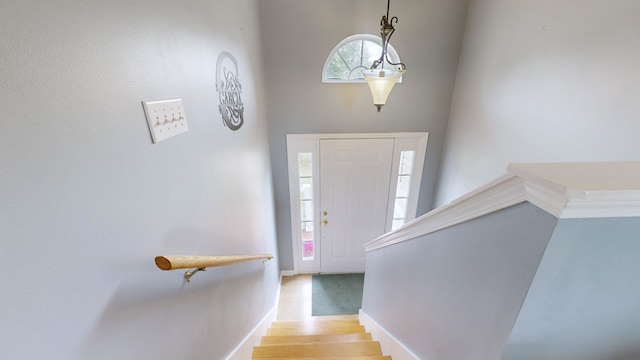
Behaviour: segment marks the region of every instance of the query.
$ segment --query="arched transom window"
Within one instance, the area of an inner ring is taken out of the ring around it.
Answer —
[[[354,83],[365,82],[362,70],[369,69],[374,61],[380,57],[382,50],[380,37],[368,34],[357,34],[346,38],[339,43],[332,51],[329,55],[325,63],[323,71],[323,82],[343,82]],[[400,59],[394,48],[388,44],[388,58],[395,63],[399,63]],[[384,68],[392,68],[393,66],[388,64],[385,59]]]

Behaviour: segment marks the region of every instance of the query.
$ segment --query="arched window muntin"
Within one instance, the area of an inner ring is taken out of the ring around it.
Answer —
[[[346,38],[336,45],[327,58],[324,65],[322,76],[322,82],[327,83],[365,83],[364,77],[361,72],[364,70],[369,69],[373,62],[380,57],[382,51],[381,38],[370,34],[356,34]],[[392,62],[397,63],[401,62],[398,54],[394,48],[389,44],[387,50],[388,57]],[[384,68],[394,68],[385,60]],[[402,78],[398,81],[401,82]]]

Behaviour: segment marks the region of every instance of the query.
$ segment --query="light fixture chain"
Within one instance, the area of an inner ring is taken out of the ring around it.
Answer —
[[[383,15],[380,24],[380,28],[382,51],[380,58],[374,60],[370,69],[362,72],[366,80],[369,85],[377,111],[379,112],[386,102],[386,100],[395,84],[406,70],[405,64],[400,62],[394,63],[388,58],[388,46],[391,38],[395,30],[393,24],[399,22],[397,17],[389,17],[390,5],[390,0],[387,0],[387,14]],[[384,69],[384,64],[385,60],[390,65],[398,67],[395,71],[390,69]],[[381,66],[380,70],[376,69]]]

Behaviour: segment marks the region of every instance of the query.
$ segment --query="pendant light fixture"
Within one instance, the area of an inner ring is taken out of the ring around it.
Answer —
[[[390,0],[388,0],[386,17],[384,14],[380,22],[381,27],[380,31],[382,40],[382,53],[379,59],[375,60],[369,70],[364,70],[363,72],[365,79],[369,85],[373,98],[374,105],[377,107],[377,111],[380,112],[381,108],[385,103],[392,89],[402,75],[406,71],[406,67],[404,63],[394,63],[389,60],[387,54],[387,48],[391,37],[395,30],[392,24],[398,22],[398,17],[389,18],[389,14]],[[385,60],[392,68],[384,68]]]

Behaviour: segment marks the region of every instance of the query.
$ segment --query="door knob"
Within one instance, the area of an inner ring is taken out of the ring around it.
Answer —
[[[327,220],[323,220],[322,223],[324,226],[328,225],[328,221]]]

